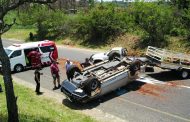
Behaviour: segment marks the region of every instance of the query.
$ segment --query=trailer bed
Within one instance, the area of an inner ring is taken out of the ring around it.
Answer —
[[[160,48],[149,46],[148,47],[146,53],[147,58],[150,60],[152,65],[157,66],[163,69],[167,69],[180,71],[182,75],[183,78],[185,78],[189,75],[190,69],[190,55],[188,54],[176,52]]]

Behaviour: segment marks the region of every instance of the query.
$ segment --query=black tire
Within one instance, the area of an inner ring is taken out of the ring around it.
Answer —
[[[99,80],[95,77],[90,77],[89,79],[85,81],[84,88],[85,92],[89,95],[91,95],[91,92],[97,90],[95,89],[99,89],[101,86],[101,84]]]
[[[145,72],[154,72],[154,67],[145,67]]]
[[[187,79],[189,76],[189,72],[186,70],[182,70],[181,72],[181,76],[183,79]]]
[[[24,67],[22,66],[24,65],[18,64],[16,66],[15,64],[14,70],[15,72],[19,72],[23,71]]]
[[[92,63],[95,64],[102,62],[102,60],[96,60]]]
[[[141,62],[139,60],[135,60],[137,61],[132,62],[129,67],[130,73],[132,76],[135,75],[136,71],[140,70]]]
[[[72,79],[74,76],[75,72],[79,72],[77,73],[82,74],[81,70],[75,65],[71,65],[68,70],[67,73],[70,77]]]
[[[111,52],[108,56],[109,61],[111,61],[117,57],[118,58],[120,58],[120,54],[116,52]]]

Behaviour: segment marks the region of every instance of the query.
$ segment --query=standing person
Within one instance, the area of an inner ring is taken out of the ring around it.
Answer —
[[[67,78],[69,81],[73,78],[70,77],[69,70],[71,65],[72,67],[73,63],[68,59],[67,58],[65,65]]]
[[[35,77],[34,77],[36,84],[36,88],[35,92],[38,94],[41,94],[40,89],[40,75],[43,75],[43,73],[40,73],[40,68],[39,66],[36,70],[35,68],[35,73],[34,71]]]
[[[53,78],[54,87],[53,90],[57,90],[56,89],[61,87],[60,82],[59,69],[56,61],[54,59],[50,67],[52,76]],[[56,86],[56,81],[57,79],[58,87],[56,87]]]

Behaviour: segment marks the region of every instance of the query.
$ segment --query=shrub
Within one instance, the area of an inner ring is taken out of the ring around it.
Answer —
[[[42,40],[45,39],[54,39],[65,33],[64,32],[66,31],[64,23],[66,17],[65,16],[63,12],[59,10],[54,11],[50,9],[46,6],[39,6],[35,4],[32,4],[32,7],[29,7],[31,8],[25,11],[22,11],[22,12],[19,17],[23,25],[36,25],[37,29],[37,35],[38,39]]]
[[[89,11],[88,15],[84,16],[85,17],[80,17],[79,24],[77,27],[77,35],[82,38],[82,37],[86,40],[91,43],[104,43],[110,38],[118,35],[125,31],[127,27],[126,26],[125,21],[124,23],[125,18],[119,10],[117,10],[115,6],[112,4],[106,5],[102,5],[102,4],[95,7]]]
[[[143,37],[143,41],[141,42],[144,44],[139,46],[145,47],[148,45],[159,46],[157,47],[165,46],[167,43],[165,39],[165,35],[169,34],[172,27],[172,23],[173,19],[171,8],[169,6],[161,4],[153,3],[136,2],[133,6],[130,6],[133,8],[130,8],[132,12],[130,13],[134,16],[135,20],[135,23],[141,27],[145,32]]]

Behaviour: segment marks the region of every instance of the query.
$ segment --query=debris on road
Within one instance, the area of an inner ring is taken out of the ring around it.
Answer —
[[[166,92],[166,89],[163,87],[157,85],[149,84],[145,84],[141,86],[140,89],[137,90],[139,94],[140,93],[144,95],[149,95],[161,98],[162,98],[164,97],[160,94],[163,94],[163,92]]]

